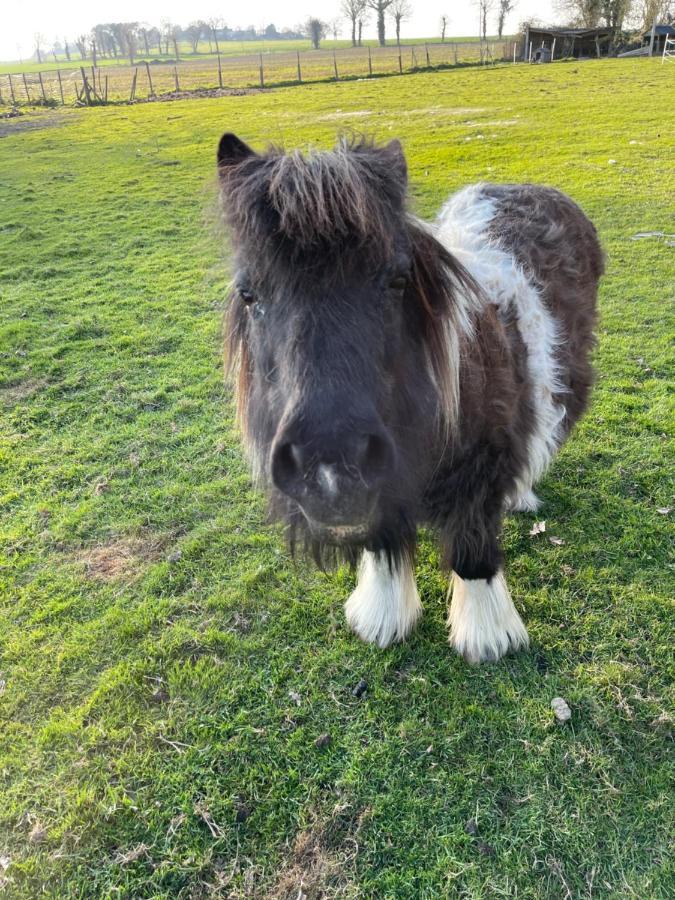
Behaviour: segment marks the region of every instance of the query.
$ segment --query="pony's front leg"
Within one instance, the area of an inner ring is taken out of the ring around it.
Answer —
[[[529,640],[526,629],[514,605],[504,575],[502,558],[498,547],[496,530],[491,534],[471,534],[470,530],[461,532],[455,537],[451,554],[453,570],[449,594],[451,598],[448,621],[451,645],[470,663],[496,661],[506,654],[528,646]]]
[[[390,564],[385,554],[364,551],[359,564],[357,586],[345,604],[345,611],[348,624],[361,639],[384,648],[395,642],[404,640],[416,624],[422,613],[422,608],[417,589],[411,559],[407,556]]]

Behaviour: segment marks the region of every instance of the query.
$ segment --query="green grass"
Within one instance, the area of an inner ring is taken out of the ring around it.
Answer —
[[[4,124],[0,145],[0,761],[0,883],[9,898],[301,896],[382,897],[663,898],[673,896],[672,721],[672,516],[658,511],[672,506],[673,248],[660,236],[631,240],[637,232],[674,232],[672,194],[673,130],[663,116],[672,92],[672,73],[656,61],[626,61],[447,72],[171,104],[30,113]],[[530,538],[531,515],[508,518],[504,535],[510,586],[531,633],[531,651],[475,669],[451,653],[446,641],[446,583],[431,535],[421,545],[418,576],[426,617],[409,642],[383,652],[361,644],[345,629],[341,606],[353,583],[347,570],[326,576],[289,559],[278,531],[264,524],[264,503],[251,489],[222,379],[221,314],[228,272],[209,226],[215,145],[223,129],[234,129],[253,144],[330,145],[337,130],[354,127],[405,143],[418,210],[431,216],[451,189],[482,179],[544,182],[568,191],[597,223],[607,253],[593,406],[541,487],[547,534]],[[556,726],[549,705],[559,694],[574,710],[569,726]],[[359,701],[350,692],[361,677],[370,687]]]

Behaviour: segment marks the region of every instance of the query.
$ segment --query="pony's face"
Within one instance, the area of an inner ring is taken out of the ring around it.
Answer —
[[[235,237],[236,271],[230,314],[232,352],[239,355],[240,414],[254,467],[279,500],[286,516],[303,527],[311,540],[324,544],[368,546],[390,550],[411,531],[436,439],[438,397],[427,353],[425,319],[416,296],[416,259],[421,238],[413,233],[404,206],[406,165],[398,142],[379,149],[364,144],[306,158],[272,153],[259,157],[232,135],[222,138],[218,157],[226,212]]]

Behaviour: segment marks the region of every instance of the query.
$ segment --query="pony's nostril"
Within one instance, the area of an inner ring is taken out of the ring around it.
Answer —
[[[287,493],[293,486],[298,484],[302,481],[304,473],[304,458],[301,446],[288,442],[275,447],[272,459],[272,478],[276,486]]]
[[[365,481],[372,486],[381,479],[390,465],[392,456],[390,444],[385,438],[376,434],[371,434],[360,437],[357,453],[359,468]]]

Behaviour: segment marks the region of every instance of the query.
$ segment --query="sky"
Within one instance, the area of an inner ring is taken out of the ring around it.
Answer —
[[[183,26],[194,20],[222,16],[230,27],[253,25],[257,28],[272,23],[278,28],[291,27],[305,21],[310,14],[329,21],[339,15],[340,0],[285,0],[281,3],[270,0],[248,0],[244,7],[233,7],[228,3],[215,3],[211,0],[103,0],[84,2],[80,0],[64,0],[60,2],[37,0],[24,4],[9,0],[2,14],[2,27],[0,31],[0,60],[26,59],[33,53],[35,32],[43,33],[48,44],[55,39],[71,38],[88,31],[97,23],[112,21],[136,21],[157,24],[164,18]],[[478,9],[472,0],[410,0],[415,14],[403,25],[402,36],[427,37],[437,35],[440,15],[445,12],[451,17],[447,35],[470,35],[478,32]],[[515,31],[519,22],[531,17],[554,22],[553,0],[516,0],[515,10],[507,19],[506,31]],[[365,30],[365,37],[375,37],[375,28],[372,22]],[[349,36],[345,25],[342,36]],[[492,17],[492,31],[496,17],[493,13]]]

